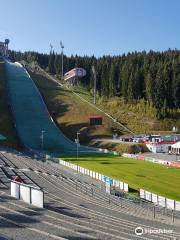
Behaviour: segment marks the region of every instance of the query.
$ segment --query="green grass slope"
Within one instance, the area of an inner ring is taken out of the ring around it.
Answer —
[[[173,126],[180,128],[180,109],[172,110],[171,113],[171,117],[159,120],[155,117],[156,115],[156,109],[151,105],[153,104],[148,104],[145,100],[141,99],[136,102],[129,103],[125,103],[123,99],[118,97],[113,97],[109,99],[97,96],[97,101],[96,105],[102,109],[107,112],[125,126],[131,130],[136,133],[152,133],[171,134]],[[76,90],[80,89],[79,94],[83,97],[89,101],[93,102],[93,96],[90,92],[83,88],[72,87]],[[86,95],[82,96],[85,91]]]
[[[77,96],[73,95],[71,91],[60,87],[55,83],[50,80],[42,75],[30,72],[32,78],[38,87],[40,91],[43,96],[48,108],[48,109],[55,120],[58,124],[63,133],[68,137],[74,141],[77,131],[81,131],[80,137],[80,141],[85,144],[90,142],[92,138],[105,137],[112,137],[112,132],[113,124],[111,120],[101,114],[86,103],[81,101]],[[103,126],[89,126],[89,117],[93,115],[102,115],[103,117]],[[84,96],[87,97],[86,92],[84,92]],[[75,92],[79,93],[79,89]]]

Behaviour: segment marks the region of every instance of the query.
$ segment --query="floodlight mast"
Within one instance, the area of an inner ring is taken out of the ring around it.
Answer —
[[[51,43],[50,44],[50,54],[52,54],[52,51],[53,47]]]
[[[93,102],[95,106],[96,103],[96,73],[94,65],[93,64],[92,69],[94,81],[94,97]]]
[[[63,67],[63,50],[64,46],[61,40],[60,44],[62,51],[61,52],[62,64],[61,77],[63,81],[63,70],[64,72]]]
[[[8,47],[10,40],[9,39],[5,39],[4,45],[5,47],[5,56],[8,57]]]

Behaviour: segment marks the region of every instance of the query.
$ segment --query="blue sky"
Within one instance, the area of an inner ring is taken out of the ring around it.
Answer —
[[[163,51],[169,48],[175,48],[180,49],[180,0],[0,0],[0,41],[7,37],[11,39],[10,48],[23,51],[32,50],[40,52],[49,52],[50,48],[49,46],[51,42],[56,52],[60,52],[60,39],[65,44],[65,52],[68,56],[72,54],[101,56],[105,54],[116,55],[134,51],[151,50],[149,49]]]

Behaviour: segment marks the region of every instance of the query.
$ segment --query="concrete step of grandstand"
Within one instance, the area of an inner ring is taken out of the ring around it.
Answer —
[[[137,239],[134,233],[134,228],[137,226],[125,222],[123,227],[122,221],[120,226],[116,226],[116,221],[113,225],[110,220],[107,224],[106,229],[103,225],[104,225],[104,219],[101,225],[99,225],[99,221],[93,224],[94,219],[88,218],[87,225],[85,226],[84,222],[87,218],[83,218],[80,223],[74,222],[72,217],[67,218],[65,214],[61,214],[57,211],[45,211],[41,209],[33,208],[34,207],[29,208],[23,203],[19,204],[16,200],[12,200],[12,202],[7,205],[5,201],[2,205],[2,208],[9,212],[14,213],[21,216],[21,221],[29,222],[36,225],[39,230],[44,229],[42,225],[38,225],[38,222],[49,226],[53,226],[56,230],[57,228],[63,230],[68,226],[71,230],[71,234],[75,231],[86,233],[92,234],[91,239],[96,235],[96,239]],[[170,239],[163,236],[158,236],[152,234],[150,238],[143,237],[138,239],[156,239],[160,240],[163,239]],[[83,235],[83,239],[88,239],[87,236]],[[27,225],[31,227],[31,223]],[[128,234],[127,231],[127,226],[128,228]],[[0,201],[2,198],[0,196]],[[46,232],[47,230],[49,228],[46,228]],[[9,219],[13,220],[12,218]],[[0,209],[1,211],[1,206]]]
[[[136,213],[136,215],[141,215],[144,213],[142,212],[147,212],[147,206],[145,206],[140,209],[138,205],[137,207],[134,203],[130,203],[129,205],[129,202],[125,200],[121,200],[120,206],[121,205],[123,205],[125,211],[128,212],[128,209],[132,214],[132,210],[130,209],[129,208],[130,207],[132,208],[133,206],[133,211],[137,212]],[[93,196],[100,198],[98,199],[104,200],[108,202],[108,198],[107,195],[102,195],[101,192],[96,192],[98,193]],[[42,166],[42,164],[40,162],[34,161],[31,160],[31,164],[40,165]],[[39,172],[43,172],[46,166],[45,165],[44,163],[43,165],[43,169],[42,168],[38,169],[41,171]],[[68,187],[69,189],[72,182],[69,181],[68,183]],[[49,168],[53,166],[47,165],[48,169]],[[151,210],[150,217],[152,216],[152,208]],[[86,192],[87,185],[85,186],[85,190]],[[50,170],[49,172],[48,170],[48,174],[51,174]],[[114,199],[111,197],[111,201],[112,203],[112,198],[114,202]],[[117,201],[115,201],[115,205],[117,205]],[[83,189],[84,188],[81,188],[81,192]],[[80,184],[82,185],[82,180]],[[52,171],[54,171],[54,166],[53,169]],[[81,177],[80,175],[81,179],[84,179]],[[64,183],[66,180],[65,178]],[[75,187],[73,186],[72,186],[73,188]],[[171,217],[171,216],[172,215],[168,216]],[[30,160],[29,158],[28,161]],[[121,211],[122,213],[122,208]],[[22,164],[22,161],[21,162]],[[27,166],[27,163],[26,164]],[[69,179],[70,181],[70,178]],[[119,203],[118,204],[119,206]]]
[[[46,232],[47,230],[56,235],[70,239],[85,239],[85,233],[87,238],[104,239],[153,239],[160,240],[169,239],[173,237],[180,237],[180,234],[176,233],[178,230],[177,221],[174,225],[171,220],[168,224],[155,220],[150,216],[148,220],[144,215],[148,210],[144,207],[137,206],[133,203],[129,203],[127,200],[123,202],[123,208],[116,205],[116,202],[108,203],[108,195],[103,191],[100,188],[99,182],[94,180],[92,185],[92,179],[86,178],[82,175],[78,175],[71,170],[57,166],[35,161],[28,157],[12,153],[5,153],[5,157],[9,159],[16,167],[16,171],[19,171],[18,168],[24,169],[26,176],[45,190],[45,210],[39,210],[20,201],[14,200],[9,201],[9,203],[3,201],[2,205],[8,209],[9,215],[12,214],[12,211],[17,211],[17,216],[21,215],[20,219],[33,220],[38,221],[37,227],[41,230]],[[164,229],[173,229],[175,233],[167,235],[161,234],[147,234],[141,237],[137,237],[134,232],[134,231],[137,226],[141,226],[145,228],[155,229],[159,228]],[[90,189],[93,185],[94,191],[94,196],[92,197]],[[66,226],[73,230],[71,232],[67,231]],[[28,226],[35,226],[35,224],[27,223]],[[131,209],[135,214],[137,216],[132,216]],[[78,188],[76,192],[76,181],[78,184]],[[22,216],[21,213],[22,213],[28,216]],[[39,171],[34,172],[35,169]],[[86,189],[88,189],[87,194],[86,193]],[[26,170],[31,168],[31,170]]]
[[[99,208],[93,210],[85,206],[84,207],[80,201],[79,205],[74,203],[74,198],[73,199],[73,201],[65,200],[66,198],[62,193],[60,198],[60,195],[58,198],[58,191],[55,191],[55,194],[50,194],[49,193],[47,198],[50,199],[54,200],[54,202],[59,202],[63,203],[63,206],[60,207],[66,207],[71,206],[71,208],[75,208],[79,212],[81,211],[86,212],[88,208],[88,213],[93,212],[94,215],[94,211],[95,212],[99,214]],[[108,210],[106,207],[103,212],[107,214],[109,219],[111,220],[114,221],[113,217],[112,219],[111,219],[111,215],[119,218],[119,214],[117,213],[112,213],[112,212],[108,214]],[[139,219],[135,219],[134,222],[141,224],[142,220]],[[150,221],[147,221],[143,220],[143,222],[151,223],[152,224]],[[125,216],[126,215],[121,216],[124,220]],[[158,225],[157,222],[153,225],[156,226]],[[47,183],[48,182],[44,183],[49,187]],[[129,218],[133,219],[132,216]],[[104,215],[102,218],[104,219]],[[63,196],[63,200],[62,197],[62,195]],[[73,196],[73,192],[72,195]],[[50,195],[50,197],[48,196]],[[159,225],[161,225],[160,223]],[[127,216],[126,217],[127,219]],[[99,220],[100,222],[100,219]]]

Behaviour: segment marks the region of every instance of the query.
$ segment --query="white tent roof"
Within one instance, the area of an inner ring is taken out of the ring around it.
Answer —
[[[178,142],[177,142],[170,147],[174,148],[180,148],[180,141]]]

